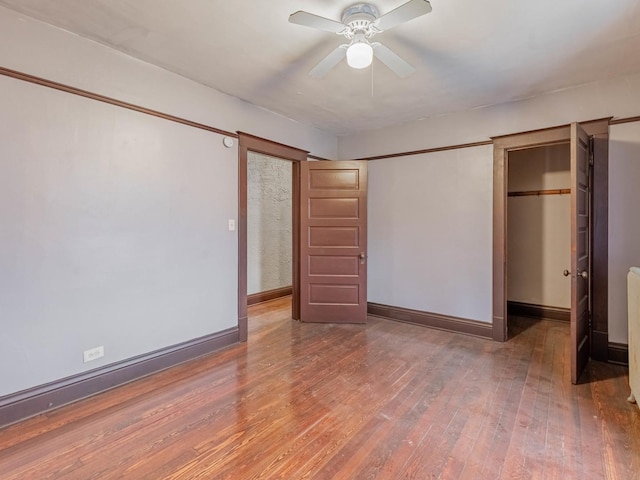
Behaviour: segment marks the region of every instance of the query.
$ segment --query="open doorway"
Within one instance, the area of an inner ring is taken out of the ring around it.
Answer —
[[[238,161],[238,185],[239,189],[238,208],[239,213],[238,218],[238,323],[239,341],[247,341],[248,332],[247,317],[247,288],[248,284],[247,265],[247,220],[248,202],[247,191],[248,159],[251,152],[264,155],[291,162],[292,191],[292,243],[291,247],[292,255],[292,319],[299,319],[300,306],[299,302],[300,294],[300,228],[299,224],[300,214],[300,163],[306,161],[309,152],[241,132],[238,132],[239,138]]]
[[[293,166],[290,161],[249,151],[247,161],[247,302],[251,305],[290,295],[292,294],[293,269]]]
[[[571,296],[571,279],[562,272],[571,270],[571,186],[570,147],[568,143],[534,147],[508,152],[507,211],[507,314],[538,319],[570,320]]]
[[[291,318],[307,322],[332,323],[366,323],[367,313],[366,278],[366,229],[367,161],[321,161],[307,162],[308,152],[247,134],[239,132],[238,168],[238,341],[247,341],[247,193],[248,159],[251,152],[290,161],[292,184],[292,310]]]

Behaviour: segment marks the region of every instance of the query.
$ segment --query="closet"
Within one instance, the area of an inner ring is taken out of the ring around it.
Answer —
[[[571,268],[570,250],[571,246],[570,231],[570,148],[568,143],[509,151],[508,164],[507,232],[507,290],[508,312],[514,315],[569,320],[571,301],[571,278],[563,275],[563,270]]]

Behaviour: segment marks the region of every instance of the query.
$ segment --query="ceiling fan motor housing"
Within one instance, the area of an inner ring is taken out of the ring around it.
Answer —
[[[348,32],[344,32],[347,38],[352,38],[357,34],[364,34],[369,37],[376,33],[372,23],[379,17],[379,13],[376,7],[367,3],[359,3],[346,8],[343,12],[342,19],[342,23],[348,26]]]

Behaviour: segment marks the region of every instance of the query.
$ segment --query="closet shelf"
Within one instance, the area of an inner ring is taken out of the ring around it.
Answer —
[[[552,195],[557,195],[570,194],[572,189],[550,189],[548,190],[536,190],[524,191],[508,192],[508,197],[529,196]]]

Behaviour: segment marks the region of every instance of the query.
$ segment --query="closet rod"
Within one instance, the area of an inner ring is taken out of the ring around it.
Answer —
[[[508,197],[527,196],[552,195],[557,195],[570,194],[572,189],[551,189],[549,190],[536,190],[526,191],[508,192]]]

